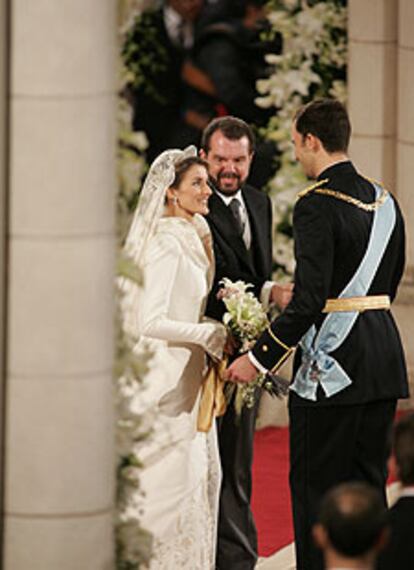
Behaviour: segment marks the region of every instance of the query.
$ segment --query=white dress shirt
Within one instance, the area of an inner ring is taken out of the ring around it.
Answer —
[[[216,190],[218,197],[219,195],[227,207],[233,199],[237,199],[240,204],[240,213],[241,217],[244,227],[243,235],[242,237],[247,249],[250,249],[251,243],[251,228],[246,206],[243,198],[241,190],[238,190],[236,194],[231,195],[227,195],[220,192]]]
[[[194,42],[194,35],[193,24],[189,21],[184,20],[171,6],[165,5],[163,10],[164,18],[164,22],[169,38],[177,47],[181,47],[185,49],[190,49]]]

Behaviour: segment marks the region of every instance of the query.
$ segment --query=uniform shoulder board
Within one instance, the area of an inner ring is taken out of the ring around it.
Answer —
[[[379,186],[382,189],[384,189],[384,184],[382,182],[378,181],[377,180],[366,176],[361,176],[370,182],[371,184],[375,184]]]
[[[328,182],[328,179],[324,179],[322,180],[317,182],[309,186],[303,190],[298,193],[298,199],[302,198],[314,190],[320,187],[324,184]]]

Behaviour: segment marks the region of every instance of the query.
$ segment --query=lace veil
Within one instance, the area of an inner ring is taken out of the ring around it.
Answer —
[[[175,177],[175,164],[186,158],[197,155],[197,150],[195,146],[189,146],[185,150],[173,149],[164,151],[154,160],[146,177],[125,243],[124,249],[126,254],[135,264],[139,265],[143,262],[148,244],[155,233],[164,209],[166,190],[172,183]],[[137,284],[126,278],[122,278],[119,283],[122,294],[121,305],[124,329],[135,337],[139,332],[138,314],[139,310],[139,288]]]

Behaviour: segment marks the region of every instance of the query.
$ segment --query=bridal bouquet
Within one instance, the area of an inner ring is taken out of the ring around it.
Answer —
[[[239,345],[239,351],[243,353],[249,350],[263,331],[269,326],[268,317],[261,304],[249,289],[253,285],[240,281],[232,282],[229,278],[225,278],[220,282],[223,286],[218,295],[225,305],[226,309],[222,320],[227,329]],[[258,375],[254,381],[244,384],[237,384],[237,391],[235,399],[236,412],[240,413],[243,406],[250,408],[254,405],[258,388],[263,388],[272,395],[280,397],[288,392],[288,383],[280,377],[269,373]],[[232,384],[229,389],[229,398],[236,385]]]

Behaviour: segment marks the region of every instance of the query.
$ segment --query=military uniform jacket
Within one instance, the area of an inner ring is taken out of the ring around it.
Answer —
[[[209,200],[209,213],[206,217],[213,235],[214,250],[216,265],[216,272],[213,286],[208,299],[206,314],[211,317],[220,320],[225,310],[224,302],[217,300],[217,293],[220,287],[220,282],[225,276],[233,281],[242,280],[253,285],[252,292],[258,297],[265,281],[270,279],[272,259],[271,226],[272,213],[270,199],[266,194],[249,185],[244,185],[242,189],[242,195],[248,214],[251,231],[251,247],[248,251],[242,238],[238,234],[233,215],[229,208],[217,194],[213,193]]]
[[[326,315],[322,313],[327,299],[338,297],[355,273],[366,251],[373,219],[373,211],[364,205],[375,203],[375,193],[373,185],[365,178],[358,174],[350,161],[334,164],[319,175],[317,184],[298,200],[294,210],[293,223],[296,265],[294,294],[290,303],[282,315],[273,321],[270,328],[260,337],[253,350],[253,355],[266,369],[277,369],[290,354],[313,323],[319,328]],[[352,380],[352,384],[331,398],[326,398],[319,387],[317,403],[306,400],[291,392],[291,405],[328,405],[361,403],[378,400],[408,397],[405,359],[398,331],[391,312],[387,310],[368,310],[359,315],[349,335],[338,349],[331,354],[344,369]],[[404,269],[405,255],[404,222],[399,208],[396,203],[396,223],[385,253],[367,295],[388,295],[393,301]],[[300,346],[296,352],[294,366],[294,375],[301,361]]]

